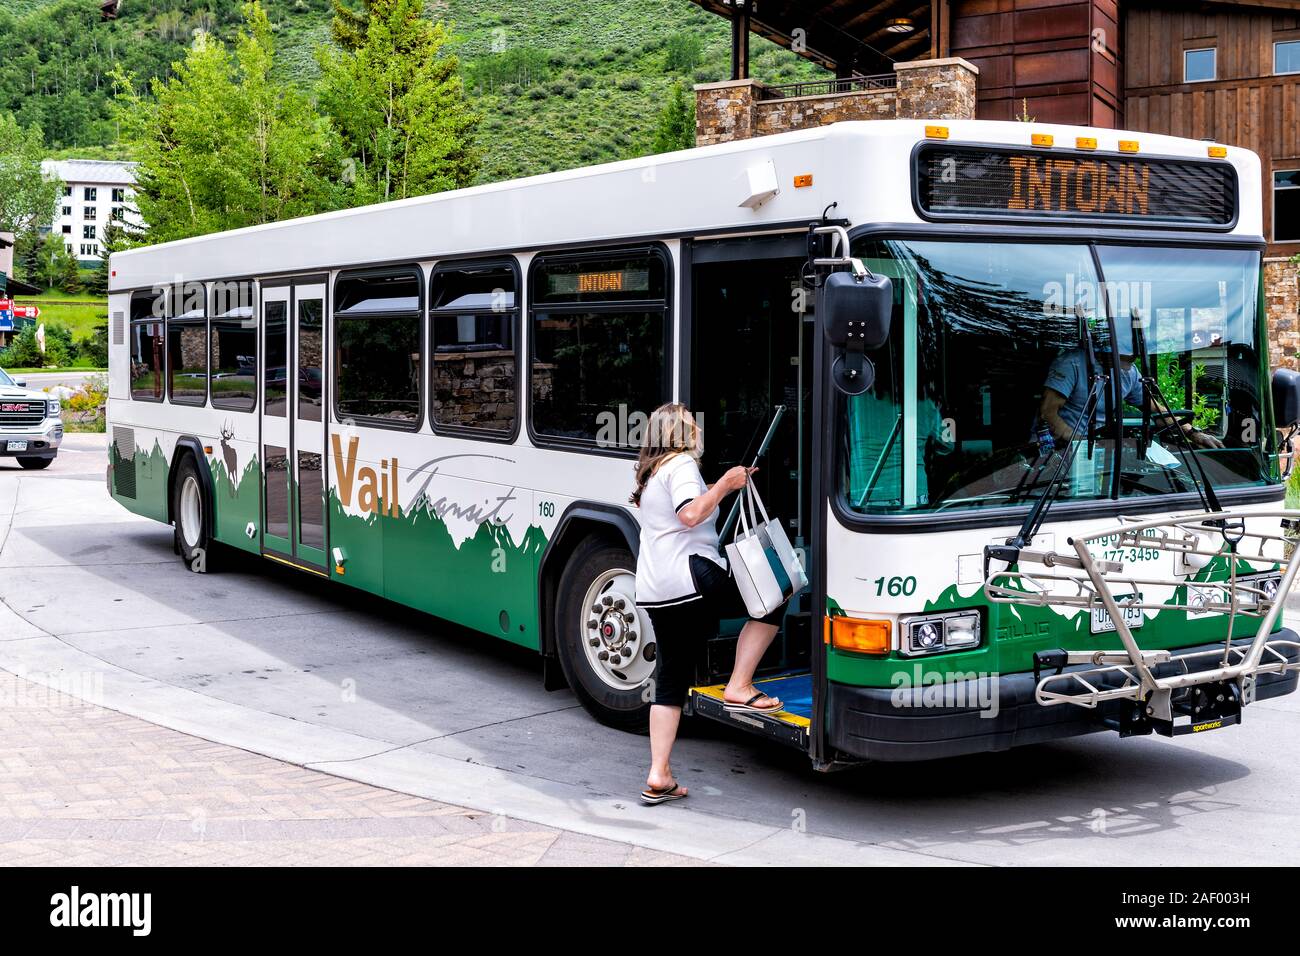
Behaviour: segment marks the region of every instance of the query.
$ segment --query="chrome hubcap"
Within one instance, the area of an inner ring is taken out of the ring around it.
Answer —
[[[608,685],[619,690],[632,690],[642,686],[649,680],[654,671],[655,638],[647,615],[635,606],[635,577],[632,572],[621,569],[611,569],[598,576],[587,590],[585,597],[580,639],[592,670]]]
[[[187,476],[181,489],[179,514],[182,538],[187,546],[192,548],[198,545],[201,533],[202,499],[197,480],[192,476]]]

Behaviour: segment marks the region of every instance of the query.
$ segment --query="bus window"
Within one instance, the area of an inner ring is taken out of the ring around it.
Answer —
[[[340,419],[367,419],[386,426],[413,430],[419,426],[421,401],[421,320],[422,302],[420,274],[413,267],[393,271],[346,274],[340,276],[335,286],[336,412]]]
[[[187,283],[174,288],[172,292],[172,305],[166,322],[168,385],[170,400],[176,404],[203,405],[206,399],[206,383],[208,371],[206,309],[205,289],[201,283]]]
[[[213,408],[248,413],[255,408],[257,389],[257,322],[251,281],[214,282],[212,290],[212,311],[209,377]]]
[[[130,305],[131,395],[134,400],[161,402],[164,396],[164,318],[166,310],[165,293],[143,292],[133,293]]]
[[[515,328],[518,314],[516,295],[517,279],[513,261],[478,264],[466,263],[437,268],[433,275],[430,288],[432,360],[432,420],[435,428],[472,429],[507,438],[514,437],[517,418],[517,367],[515,351]]]
[[[531,273],[531,426],[535,435],[598,447],[629,451],[640,443],[635,429],[623,427],[635,414],[647,415],[669,396],[665,341],[668,329],[666,260],[655,250],[537,260]]]
[[[283,418],[287,416],[287,380],[288,338],[287,303],[283,301],[264,301],[263,315],[266,356],[265,369],[265,415]]]

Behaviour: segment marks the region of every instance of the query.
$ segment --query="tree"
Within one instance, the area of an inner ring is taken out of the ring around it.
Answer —
[[[21,234],[52,222],[56,203],[61,193],[61,184],[57,179],[45,177],[40,166],[45,150],[43,134],[38,127],[22,128],[11,114],[0,113],[0,197],[0,231]]]
[[[270,22],[259,2],[244,4],[245,26],[237,32],[233,53],[220,41],[200,32],[184,61],[174,64],[171,78],[151,80],[152,99],[136,90],[133,78],[118,67],[114,72],[117,112],[126,139],[138,160],[136,202],[151,241],[158,242],[270,222],[336,208],[344,197],[334,184],[339,162],[328,125],[300,91],[271,77],[274,51]]]
[[[71,294],[76,294],[82,292],[81,272],[78,260],[64,247],[57,258],[58,266],[58,275],[55,283],[61,291]]]
[[[322,72],[319,103],[332,120],[352,164],[353,201],[359,204],[414,196],[471,185],[479,167],[480,155],[473,138],[480,118],[467,105],[456,56],[442,54],[449,35],[443,23],[433,24],[422,17],[420,0],[368,0],[364,44],[355,49],[321,50],[319,56]]]
[[[355,52],[365,45],[371,7],[373,0],[362,0],[362,8],[357,10],[339,0],[331,0],[333,15],[331,22],[331,35],[335,43],[347,51]]]
[[[107,297],[110,275],[109,259],[112,254],[131,247],[134,243],[134,230],[127,227],[121,221],[110,219],[104,228],[100,243],[99,263],[86,279],[85,286],[87,291],[99,297]]]
[[[50,232],[41,241],[39,256],[39,269],[34,277],[46,288],[57,288],[66,272],[66,262],[71,261],[75,268],[75,261],[66,247],[62,236]]]
[[[687,96],[685,89],[681,83],[675,83],[668,101],[659,114],[652,149],[653,154],[691,148],[695,146],[695,113],[693,99]]]
[[[665,42],[666,53],[665,58],[665,67],[667,71],[682,74],[688,73],[697,67],[703,58],[703,41],[697,33],[681,31],[670,35]]]

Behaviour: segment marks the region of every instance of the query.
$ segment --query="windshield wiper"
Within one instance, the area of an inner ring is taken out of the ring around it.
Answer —
[[[1075,310],[1080,322],[1080,347],[1084,350],[1090,389],[1081,413],[1074,423],[1053,475],[1030,509],[1017,533],[1006,541],[1005,545],[989,545],[984,548],[984,577],[988,580],[990,560],[999,560],[1011,565],[1019,559],[1020,551],[1031,543],[1070,472],[1079,444],[1075,440],[1081,424],[1085,427],[1089,459],[1095,451],[1092,425],[1098,404],[1111,376],[1098,364],[1093,331],[1088,325],[1080,305],[1076,305]]]
[[[1145,456],[1145,447],[1150,443],[1151,427],[1151,405],[1156,401],[1163,410],[1166,425],[1160,430],[1161,434],[1172,428],[1176,435],[1176,447],[1185,464],[1205,511],[1222,511],[1221,505],[1202,462],[1177,418],[1171,412],[1172,407],[1165,397],[1155,376],[1151,375],[1147,360],[1146,345],[1138,308],[1134,306],[1130,311],[1135,359],[1140,363],[1140,374],[1144,389],[1143,419],[1140,455]]]

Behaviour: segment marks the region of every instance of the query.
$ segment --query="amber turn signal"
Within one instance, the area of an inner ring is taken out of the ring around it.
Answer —
[[[883,656],[889,653],[892,624],[887,620],[865,620],[842,616],[834,616],[825,618],[829,644],[838,650]]]

